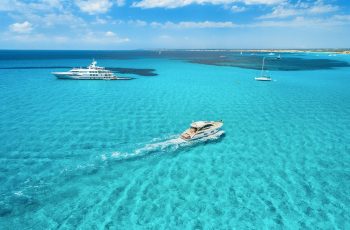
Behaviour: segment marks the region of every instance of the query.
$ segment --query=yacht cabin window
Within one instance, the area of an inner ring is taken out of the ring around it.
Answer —
[[[205,130],[210,128],[214,125],[210,124],[206,124],[208,125],[204,125],[200,130]]]

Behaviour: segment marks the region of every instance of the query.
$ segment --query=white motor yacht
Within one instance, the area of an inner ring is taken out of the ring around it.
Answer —
[[[83,80],[130,80],[133,78],[122,77],[118,77],[114,75],[111,71],[106,69],[103,67],[96,66],[97,63],[94,59],[93,62],[86,68],[74,68],[67,72],[53,72],[52,74],[56,76],[59,79]]]
[[[192,123],[190,128],[183,132],[180,137],[181,138],[186,141],[198,139],[212,135],[218,132],[223,125],[223,121],[221,120],[219,121],[200,121],[194,122]]]

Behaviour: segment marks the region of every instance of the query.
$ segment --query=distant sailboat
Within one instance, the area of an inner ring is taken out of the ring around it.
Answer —
[[[271,81],[272,79],[271,77],[264,73],[264,69],[265,59],[267,57],[263,57],[262,67],[261,69],[261,73],[259,77],[255,77],[255,80],[260,81]]]
[[[281,59],[281,55],[279,54],[277,57],[278,61],[279,60]]]

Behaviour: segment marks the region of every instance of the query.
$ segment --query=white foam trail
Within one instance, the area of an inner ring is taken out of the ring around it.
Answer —
[[[173,136],[166,140],[147,144],[143,147],[136,149],[132,152],[131,153],[113,152],[110,156],[117,159],[127,159],[132,158],[138,156],[143,156],[150,153],[157,152],[175,151],[181,147],[191,146],[194,145],[208,141],[211,141],[219,139],[224,133],[225,132],[221,130],[216,133],[210,136],[201,138],[197,140],[190,141],[186,141],[180,138],[174,138],[174,136]],[[153,141],[156,140],[161,140],[158,138],[154,138]]]
[[[124,153],[116,151],[117,152],[113,152],[111,155],[112,158],[121,159],[127,158],[130,154],[126,153]]]
[[[150,152],[160,150],[165,150],[170,147],[174,148],[174,150],[178,148],[181,144],[185,143],[187,142],[180,138],[174,138],[176,139],[171,139],[164,141],[148,144],[141,148],[135,150],[134,152],[136,155],[140,154],[144,152]]]
[[[17,196],[23,196],[24,195],[22,191],[17,191],[13,193]]]

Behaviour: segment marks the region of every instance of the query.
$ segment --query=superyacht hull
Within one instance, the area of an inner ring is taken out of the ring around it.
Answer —
[[[76,76],[73,75],[69,73],[65,73],[53,72],[55,73],[51,73],[58,79],[65,79],[74,80]]]
[[[92,76],[86,75],[87,76],[81,75],[75,75],[67,74],[57,73],[53,73],[54,77],[55,75],[57,79],[70,80],[131,80],[134,78],[124,77],[115,77],[117,76],[107,77]]]

